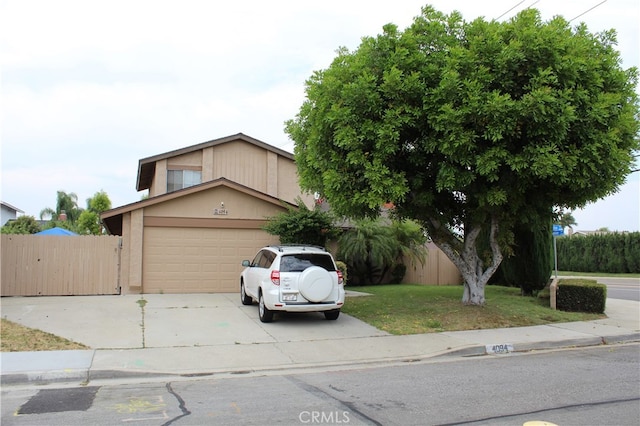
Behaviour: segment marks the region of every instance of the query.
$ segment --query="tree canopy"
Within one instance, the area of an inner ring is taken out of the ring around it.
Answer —
[[[102,234],[103,228],[100,219],[100,214],[105,211],[111,209],[111,202],[105,191],[97,191],[93,197],[87,199],[87,210],[82,210],[74,226],[79,234],[87,234],[98,235]]]
[[[337,213],[351,217],[376,216],[382,203],[394,202],[397,217],[414,219],[426,229],[432,239],[457,266],[465,280],[464,303],[484,304],[484,286],[510,248],[514,224],[533,212],[556,207],[574,209],[616,191],[633,167],[635,153],[640,149],[636,68],[622,70],[614,30],[592,34],[583,23],[574,28],[561,16],[544,23],[536,9],[527,9],[505,23],[479,18],[467,23],[457,11],[445,16],[428,5],[404,32],[389,23],[377,37],[364,37],[357,50],[339,49],[329,68],[314,72],[306,83],[306,98],[295,118],[286,122],[286,131],[295,143],[294,151],[302,188],[323,194]],[[483,228],[488,229],[489,249],[480,251]]]
[[[5,234],[33,234],[41,231],[41,229],[35,218],[32,216],[23,215],[14,220],[10,220],[4,225],[0,229],[0,233]]]

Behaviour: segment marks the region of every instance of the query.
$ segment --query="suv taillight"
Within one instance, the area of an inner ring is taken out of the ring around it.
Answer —
[[[341,285],[343,284],[343,275],[341,271],[339,270],[335,271],[337,272],[338,280],[338,284]]]
[[[273,270],[271,273],[271,280],[274,285],[279,286],[280,284],[280,271],[276,270]]]

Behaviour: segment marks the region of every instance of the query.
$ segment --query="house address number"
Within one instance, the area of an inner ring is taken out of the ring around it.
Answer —
[[[513,352],[514,349],[512,344],[495,344],[491,345],[486,345],[486,353],[489,354],[501,354]]]
[[[228,210],[223,208],[216,208],[213,210],[213,214],[216,215],[228,215]]]

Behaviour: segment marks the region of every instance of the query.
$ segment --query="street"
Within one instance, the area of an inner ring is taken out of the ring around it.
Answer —
[[[607,297],[609,298],[629,300],[640,301],[640,278],[629,278],[607,277],[600,277],[596,279],[600,283],[607,285]]]
[[[528,421],[542,420],[560,425],[636,425],[640,414],[640,343],[555,351],[462,358],[443,358],[420,362],[397,363],[382,367],[303,372],[295,371],[256,376],[251,373],[166,381],[91,382],[84,386],[65,387],[61,385],[2,387],[2,425],[103,425],[126,424],[144,425],[261,424],[437,425],[452,424],[491,424],[520,425]]]

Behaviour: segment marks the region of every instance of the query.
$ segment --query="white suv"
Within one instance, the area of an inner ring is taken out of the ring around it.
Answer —
[[[328,320],[336,320],[344,303],[345,296],[342,273],[337,268],[333,258],[324,248],[304,245],[292,246],[281,245],[265,247],[260,250],[252,261],[243,260],[241,265],[245,266],[240,278],[240,288],[241,300],[244,305],[250,305],[257,299],[259,306],[259,317],[262,322],[271,322],[275,311],[298,312],[315,312],[322,311]]]

